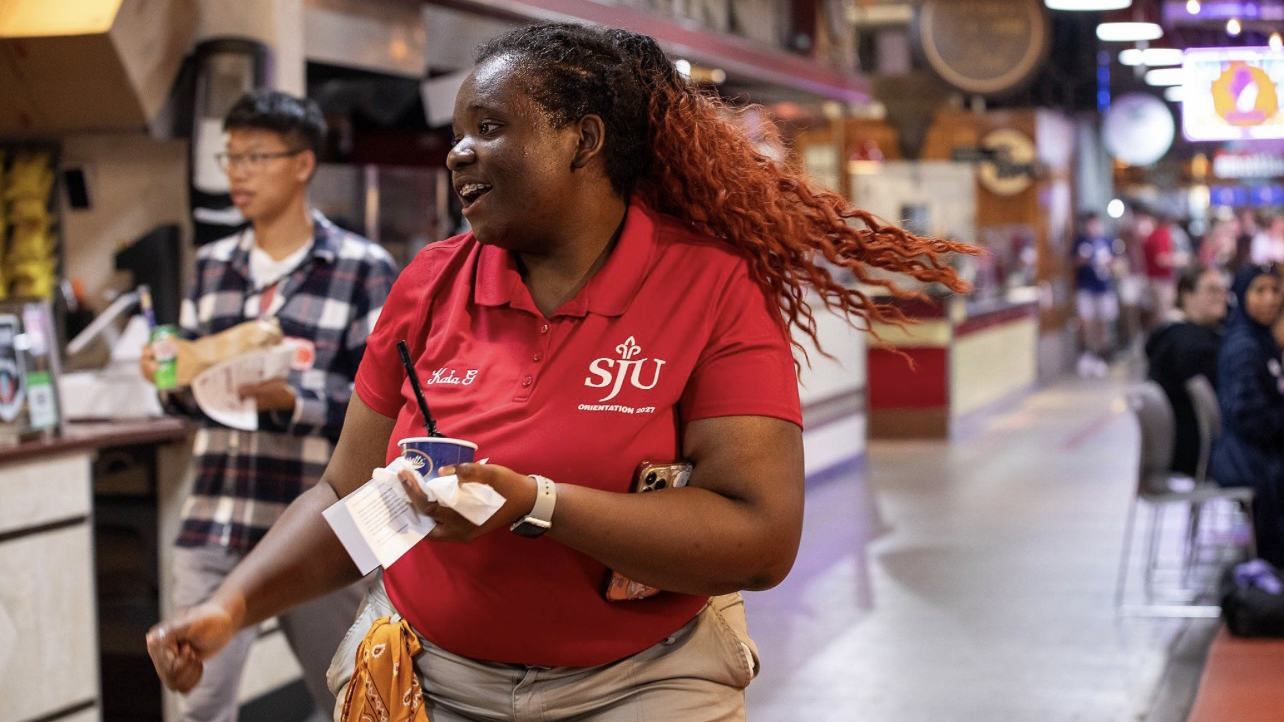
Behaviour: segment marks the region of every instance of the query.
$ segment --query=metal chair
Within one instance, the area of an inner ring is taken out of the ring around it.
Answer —
[[[1221,437],[1222,418],[1218,399],[1211,381],[1201,373],[1188,379],[1185,386],[1193,407],[1200,436],[1200,448],[1195,479],[1198,484],[1208,482],[1208,467],[1211,457],[1211,449]]]
[[[1200,436],[1200,447],[1195,479],[1196,485],[1217,484],[1208,477],[1208,470],[1212,449],[1221,437],[1222,427],[1222,415],[1216,392],[1210,380],[1202,374],[1189,378],[1185,386],[1193,408]],[[1248,488],[1237,488],[1238,494],[1244,496],[1242,510],[1249,526],[1248,549],[1250,558],[1256,557],[1255,538],[1252,509],[1253,490]],[[1193,504],[1189,529],[1190,544],[1188,548],[1193,551],[1196,547],[1194,542],[1202,521],[1203,504]]]
[[[1158,564],[1164,507],[1179,504],[1188,508],[1187,520],[1197,520],[1195,511],[1212,499],[1226,499],[1247,504],[1251,502],[1252,490],[1239,488],[1221,488],[1205,479],[1201,481],[1174,474],[1170,469],[1175,441],[1175,420],[1171,406],[1162,388],[1153,381],[1148,381],[1129,394],[1129,404],[1139,425],[1140,441],[1136,490],[1129,508],[1115,597],[1115,608],[1123,613],[1157,616],[1198,617],[1216,617],[1220,610],[1216,604],[1196,604],[1199,590],[1187,588],[1184,584],[1167,592],[1181,596],[1178,602],[1165,603],[1156,601],[1155,574]],[[1145,604],[1124,606],[1124,602],[1136,519],[1141,502],[1150,509],[1143,589]],[[1179,579],[1189,581],[1189,566],[1196,558],[1190,546],[1198,539],[1187,531],[1183,536],[1182,562]],[[1205,474],[1212,441],[1211,434],[1201,434],[1200,471]]]

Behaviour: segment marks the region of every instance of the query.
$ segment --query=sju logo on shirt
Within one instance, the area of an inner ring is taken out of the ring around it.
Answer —
[[[599,400],[599,402],[609,401],[618,395],[627,381],[632,387],[643,390],[650,390],[658,384],[661,368],[667,362],[659,359],[643,358],[635,358],[641,354],[641,349],[636,343],[634,337],[630,336],[622,343],[614,348],[619,358],[599,358],[592,361],[589,366],[590,376],[586,378],[585,385],[591,388],[610,388],[609,394]]]

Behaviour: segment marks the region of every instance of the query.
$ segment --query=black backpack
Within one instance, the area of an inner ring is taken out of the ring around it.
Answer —
[[[1230,632],[1239,637],[1284,637],[1284,573],[1260,559],[1247,564],[1228,567],[1223,576],[1221,586],[1221,604],[1222,616]]]

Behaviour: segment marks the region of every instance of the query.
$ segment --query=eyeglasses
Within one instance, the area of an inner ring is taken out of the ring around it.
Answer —
[[[214,157],[223,171],[228,172],[234,168],[241,167],[252,173],[260,172],[268,160],[295,156],[307,149],[297,149],[290,151],[263,153],[258,152],[250,153],[230,153],[224,152],[216,153]]]

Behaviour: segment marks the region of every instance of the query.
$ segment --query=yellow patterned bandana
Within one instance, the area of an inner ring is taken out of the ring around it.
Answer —
[[[376,619],[357,650],[353,673],[347,689],[340,717],[343,722],[429,722],[414,664],[414,656],[422,649],[417,637],[404,618],[393,623],[391,616]]]

